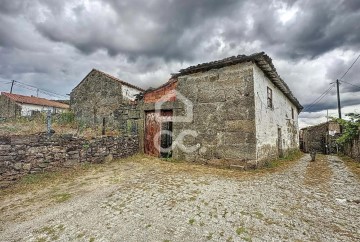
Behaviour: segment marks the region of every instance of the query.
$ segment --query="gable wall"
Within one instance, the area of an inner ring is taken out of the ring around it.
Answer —
[[[297,108],[290,101],[265,75],[261,69],[254,64],[253,73],[254,71],[254,84],[255,102],[256,124],[257,156],[259,162],[276,158],[280,155],[278,151],[278,128],[282,129],[281,130],[282,149],[284,154],[287,152],[298,148],[299,144],[298,118]],[[272,88],[273,98],[273,108],[267,108],[267,87]],[[292,119],[291,108],[294,110],[294,119]]]
[[[185,131],[196,132],[197,136],[185,136],[182,143],[186,146],[197,146],[196,151],[188,153],[177,146],[173,153],[173,157],[179,159],[184,159],[190,161],[201,161],[217,165],[253,165],[253,162],[256,158],[255,121],[255,109],[252,62],[248,62],[209,71],[201,73],[197,73],[178,77],[177,91],[190,100],[193,104],[193,118],[192,122],[173,123],[174,139],[179,136],[181,132]],[[185,114],[184,109],[174,109],[174,116],[180,116]]]
[[[123,102],[122,85],[121,83],[113,80],[99,72],[93,71],[82,83],[71,92],[71,108],[74,112],[76,119],[81,121],[88,125],[101,124],[104,117],[106,118],[108,124],[112,124],[114,121],[113,111],[120,107],[121,103]]]

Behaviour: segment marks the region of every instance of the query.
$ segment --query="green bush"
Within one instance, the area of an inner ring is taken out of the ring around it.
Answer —
[[[60,124],[71,124],[75,122],[75,117],[74,113],[70,112],[62,112],[64,113],[60,113],[55,116],[53,117],[55,117],[55,121]]]

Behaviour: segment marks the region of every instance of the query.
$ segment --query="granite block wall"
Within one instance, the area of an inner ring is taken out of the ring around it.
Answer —
[[[45,134],[40,135],[6,136],[0,136],[0,187],[7,186],[12,182],[27,174],[55,170],[62,167],[72,167],[84,162],[94,163],[98,163],[102,162],[106,159],[112,159],[130,156],[138,152],[138,136],[106,137],[101,137],[88,140],[83,138],[75,137],[71,135],[54,135],[50,138]]]

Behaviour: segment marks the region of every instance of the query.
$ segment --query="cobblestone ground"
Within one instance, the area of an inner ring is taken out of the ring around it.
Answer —
[[[0,232],[0,240],[7,241],[234,241],[360,241],[360,182],[346,167],[342,161],[335,157],[321,157],[315,162],[309,162],[310,158],[306,156],[284,169],[279,169],[274,172],[245,172],[225,170],[181,163],[171,163],[149,158],[145,158],[106,165],[101,169],[60,185],[53,185],[24,194],[12,194],[0,198],[1,223]]]

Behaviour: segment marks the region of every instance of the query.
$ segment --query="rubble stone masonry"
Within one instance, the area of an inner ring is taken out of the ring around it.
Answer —
[[[12,182],[27,174],[55,170],[62,167],[72,167],[80,163],[88,162],[91,163],[100,163],[107,159],[120,158],[130,156],[138,152],[138,136],[108,137],[101,137],[88,140],[84,138],[75,137],[71,135],[53,135],[51,138],[44,134],[39,135],[13,136],[0,136],[0,188],[8,185]]]
[[[256,159],[255,115],[254,86],[252,66],[250,63],[229,66],[227,67],[178,77],[177,91],[178,91],[193,103],[193,122],[173,123],[174,132],[177,136],[182,130],[193,130],[198,133],[197,137],[186,136],[184,142],[185,146],[199,146],[197,152],[187,153],[179,149],[174,149],[174,157],[177,159],[184,159],[188,161],[194,161],[203,162],[216,165],[229,165],[252,166]],[[174,115],[179,116],[184,115],[184,110],[175,110]]]
[[[21,116],[21,106],[17,104],[15,102],[11,100],[7,97],[3,95],[0,95],[0,118],[10,118],[17,117]]]
[[[113,127],[119,125],[114,118],[114,111],[122,107],[124,105],[128,105],[134,102],[135,94],[141,92],[130,84],[127,84],[107,74],[97,70],[92,70],[78,86],[74,88],[70,95],[70,102],[71,110],[74,112],[76,120],[80,121],[84,124],[94,126],[101,125],[105,118],[106,126]]]

